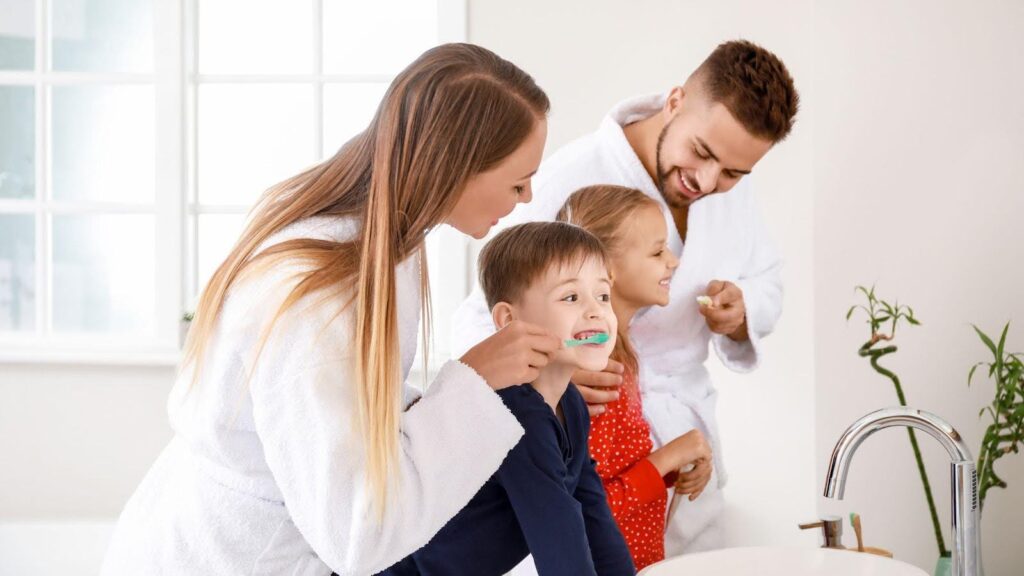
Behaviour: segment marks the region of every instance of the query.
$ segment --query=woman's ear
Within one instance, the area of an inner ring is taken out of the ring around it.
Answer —
[[[503,302],[499,302],[491,309],[492,319],[497,330],[499,330],[503,328],[515,319],[514,308],[509,303]]]

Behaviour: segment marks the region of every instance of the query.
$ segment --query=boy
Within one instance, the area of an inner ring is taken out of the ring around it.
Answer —
[[[608,335],[607,342],[567,347],[556,353],[534,381],[497,391],[524,428],[525,436],[471,501],[424,547],[380,574],[391,576],[411,574],[504,574],[531,553],[541,576],[636,574],[627,546],[612,517],[587,445],[590,423],[586,403],[569,380],[575,369],[602,370],[613,348],[617,325],[610,301],[611,287],[605,264],[605,252],[598,239],[578,226],[555,222],[521,224],[501,232],[483,248],[479,259],[480,281],[497,330],[516,320],[537,324],[564,339],[584,339],[599,333]]]

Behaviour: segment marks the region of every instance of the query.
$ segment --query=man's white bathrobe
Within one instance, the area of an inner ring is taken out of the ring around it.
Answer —
[[[377,524],[364,483],[365,456],[357,414],[357,385],[352,381],[354,308],[336,316],[338,300],[319,305],[314,297],[301,300],[277,323],[248,382],[254,347],[264,324],[293,285],[299,266],[285,265],[232,289],[222,308],[202,376],[190,391],[190,373],[184,372],[174,386],[168,407],[175,435],[128,502],[117,525],[101,573],[105,575],[260,575],[325,576],[331,573],[362,576],[380,571],[421,547],[473,497],[524,433],[497,394],[470,368],[455,361],[448,362],[419,401],[402,413],[397,481],[382,524]],[[407,377],[416,350],[420,304],[419,258],[413,256],[397,267],[398,319],[402,376]],[[295,223],[267,241],[267,245],[293,238],[348,239],[356,232],[355,220],[319,217]],[[419,395],[406,387],[406,406]]]
[[[697,427],[708,437],[713,449],[715,475],[702,495],[694,502],[684,501],[670,524],[666,540],[666,554],[673,555],[718,547],[722,501],[721,490],[726,478],[715,415],[717,393],[704,366],[709,353],[709,340],[724,365],[737,372],[751,371],[757,366],[759,340],[771,332],[781,312],[780,260],[771,245],[745,178],[730,191],[701,199],[690,207],[685,247],[657,187],[626,139],[622,127],[652,115],[663,107],[664,94],[631,99],[617,105],[603,121],[598,131],[570,143],[545,160],[534,180],[534,198],[530,204],[519,205],[502,226],[528,221],[551,220],[571,193],[584,186],[596,184],[615,184],[639,189],[662,204],[669,233],[668,246],[681,260],[670,287],[671,304],[642,310],[633,320],[630,333],[640,360],[640,383],[644,413],[651,426],[655,446],[660,446]],[[735,282],[744,293],[750,342],[739,343],[710,332],[695,300],[714,279]],[[494,330],[479,287],[457,312],[453,326],[453,350],[460,354]]]

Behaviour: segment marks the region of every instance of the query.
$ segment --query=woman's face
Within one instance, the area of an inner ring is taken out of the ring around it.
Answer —
[[[532,198],[531,179],[541,163],[547,130],[546,118],[536,122],[531,133],[515,151],[491,169],[472,176],[467,183],[454,209],[446,220],[447,224],[476,239],[484,238],[498,221],[512,212],[516,204],[529,202]]]
[[[636,308],[654,305],[663,306],[669,304],[669,287],[672,276],[679,263],[678,258],[666,247],[667,227],[662,210],[657,206],[651,205],[639,209],[623,223],[617,253],[611,255],[611,269],[614,279],[613,292],[616,303],[627,303]]]

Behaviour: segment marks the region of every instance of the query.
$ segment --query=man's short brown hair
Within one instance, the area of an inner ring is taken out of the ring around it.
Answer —
[[[799,105],[799,96],[789,72],[781,60],[768,50],[746,40],[736,40],[720,44],[697,69],[691,77],[703,90],[711,102],[722,103],[743,127],[753,136],[776,143],[784,139],[791,131]]]
[[[582,263],[590,258],[595,258],[603,264],[607,261],[605,251],[600,241],[591,233],[578,226],[562,222],[532,222],[514,226],[502,231],[486,244],[479,256],[479,279],[489,310],[500,302],[516,303],[525,291],[552,266],[568,266]]]

